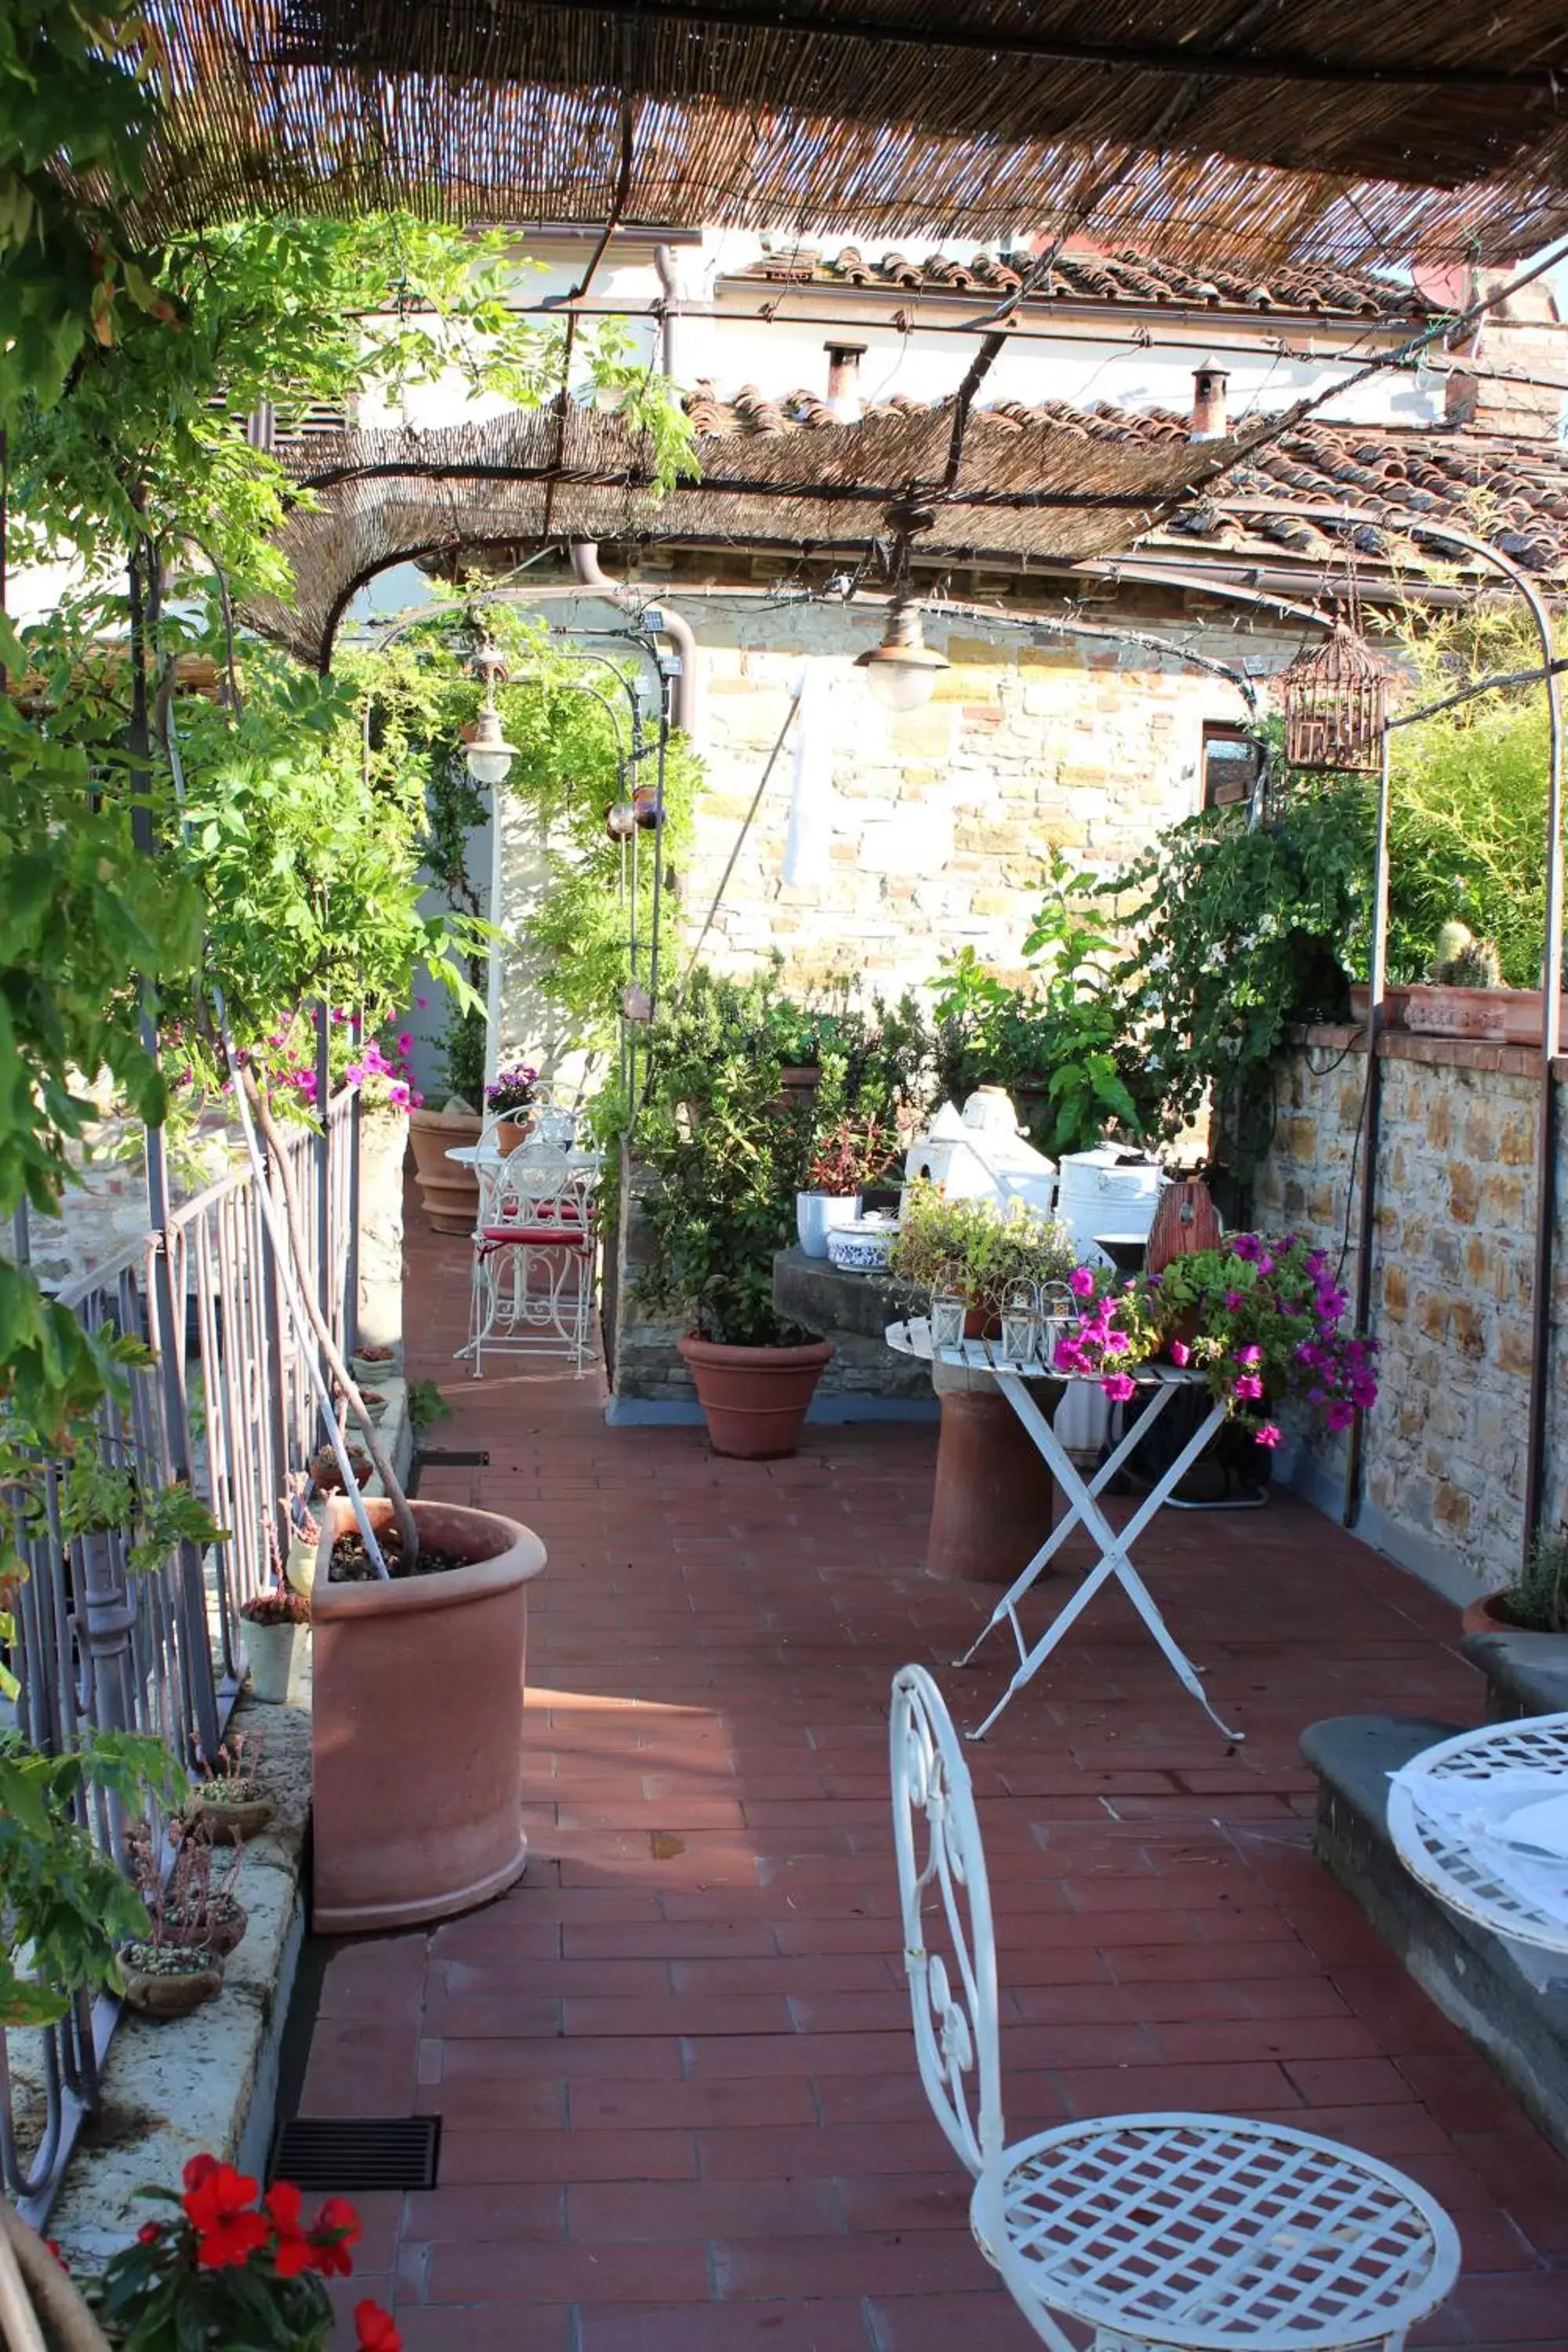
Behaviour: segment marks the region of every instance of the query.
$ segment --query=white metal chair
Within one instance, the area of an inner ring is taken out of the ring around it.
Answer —
[[[480,1170],[480,1204],[473,1242],[469,1338],[464,1352],[471,1358],[474,1378],[482,1377],[484,1352],[564,1359],[577,1376],[584,1368],[591,1336],[596,1241],[594,1218],[597,1160],[534,1134],[517,1148],[493,1173]]]
[[[1075,2352],[1056,2313],[1091,2329],[1093,2352],[1402,2352],[1410,2327],[1443,2301],[1457,2277],[1460,2252],[1453,2223],[1429,2196],[1386,2164],[1285,2126],[1188,2113],[1133,2115],[1067,2124],[1007,2146],[1003,2126],[994,1940],[984,1858],[967,1763],[941,1693],[925,1669],[908,1664],[894,1677],[890,1732],[894,1819],[905,1954],[921,2076],[942,2129],[977,2180],[970,2210],[973,2231],[1037,2336],[1055,2352]],[[929,1930],[941,1921],[952,1958],[928,1948]]]

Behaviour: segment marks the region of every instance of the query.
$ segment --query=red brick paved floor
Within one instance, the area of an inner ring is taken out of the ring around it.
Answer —
[[[935,1433],[891,1426],[811,1432],[797,1460],[764,1467],[714,1459],[697,1430],[606,1430],[595,1384],[499,1371],[475,1386],[453,1362],[467,1289],[462,1245],[430,1237],[411,1216],[411,1368],[442,1381],[458,1409],[437,1443],[489,1449],[488,1469],[427,1471],[426,1496],[486,1504],[536,1525],[551,1552],[532,1612],[528,1718],[531,1867],[513,1895],[435,1932],[340,1947],[329,1966],[302,2111],[444,2116],[441,2185],[432,2193],[367,2200],[361,2292],[393,2298],[408,2352],[1022,2352],[1034,2342],[968,2238],[964,2177],[923,2107],[901,1979],[885,1754],[887,1686],[906,1658],[933,1664],[961,1720],[976,1721],[1001,1673],[948,1669],[994,1596],[930,1581],[920,1570]],[[1168,1673],[1122,1600],[1106,1596],[973,1759],[998,1919],[1007,2118],[1015,2137],[1066,2116],[1173,2106],[1280,2116],[1398,2162],[1447,2203],[1465,2238],[1466,2276],[1418,2344],[1568,2350],[1568,2174],[1491,2074],[1405,1976],[1310,1853],[1312,1784],[1297,1756],[1300,1728],[1324,1715],[1384,1707],[1472,1720],[1479,1686],[1447,1645],[1454,1612],[1322,1518],[1283,1496],[1264,1515],[1167,1516],[1140,1555],[1180,1636],[1249,1737],[1234,1755]]]

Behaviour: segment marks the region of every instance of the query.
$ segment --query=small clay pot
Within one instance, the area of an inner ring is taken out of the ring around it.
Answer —
[[[495,1130],[495,1147],[504,1156],[519,1149],[532,1134],[536,1122],[535,1114],[525,1113],[516,1117],[504,1117],[498,1118]]]
[[[175,1972],[140,1969],[122,1952],[121,1969],[126,2004],[140,2014],[164,2021],[187,2015],[222,1990],[223,1974],[222,1960],[211,1953],[193,1950],[177,1955],[191,1965]]]
[[[186,1819],[202,1821],[209,1827],[214,1845],[227,1845],[246,1843],[266,1827],[272,1818],[276,1808],[272,1797],[264,1793],[252,1798],[226,1802],[211,1796],[205,1790],[196,1790],[186,1807]]]
[[[223,1961],[237,1948],[247,1932],[249,1917],[243,1906],[233,1895],[218,1895],[208,1906],[208,1927],[205,1936],[193,1937],[187,1948],[206,1953],[216,1961]]]
[[[321,1494],[331,1494],[342,1490],[342,1478],[335,1454],[328,1448],[322,1448],[311,1459],[311,1475]],[[351,1446],[347,1449],[349,1461],[358,1482],[362,1486],[371,1475],[372,1465],[370,1458],[362,1449]]]
[[[1552,1641],[1561,1640],[1561,1636],[1544,1633],[1540,1629],[1520,1625],[1508,1614],[1506,1591],[1500,1591],[1481,1596],[1466,1606],[1461,1616],[1461,1634],[1503,1633],[1514,1639]]]

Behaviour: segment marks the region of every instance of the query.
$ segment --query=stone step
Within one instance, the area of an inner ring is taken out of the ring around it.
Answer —
[[[1489,1933],[1441,1905],[1406,1871],[1394,1849],[1387,1824],[1388,1777],[1417,1754],[1463,1727],[1415,1717],[1366,1716],[1333,1718],[1309,1727],[1301,1738],[1302,1755],[1320,1779],[1316,1839],[1318,1857],[1430,1998],[1489,2059],[1505,2084],[1561,2152],[1568,2154],[1568,1958],[1559,1959]]]

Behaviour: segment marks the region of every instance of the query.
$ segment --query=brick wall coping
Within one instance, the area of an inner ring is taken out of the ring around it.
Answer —
[[[1531,1077],[1540,1075],[1540,1052],[1530,1045],[1499,1044],[1394,1029],[1384,1032],[1380,1045],[1380,1058]],[[1342,1053],[1366,1051],[1369,1032],[1361,1023],[1318,1023],[1295,1026],[1290,1033],[1292,1044]],[[1568,1055],[1554,1059],[1552,1075],[1560,1080],[1568,1080]]]

